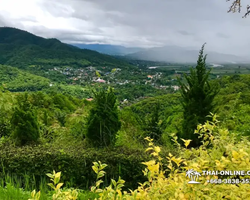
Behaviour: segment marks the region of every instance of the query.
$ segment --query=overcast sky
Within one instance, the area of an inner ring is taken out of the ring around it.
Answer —
[[[23,29],[40,36],[48,38],[57,38],[63,42],[70,43],[100,43],[142,47],[153,47],[169,45],[175,45],[195,49],[199,49],[204,42],[207,42],[206,50],[239,55],[250,55],[250,17],[242,19],[244,13],[238,14],[226,13],[231,3],[224,0],[0,0],[0,26],[9,26]],[[242,0],[246,4],[248,0]]]

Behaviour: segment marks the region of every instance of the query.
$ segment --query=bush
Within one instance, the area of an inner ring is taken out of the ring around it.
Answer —
[[[135,188],[139,181],[145,181],[145,177],[140,173],[144,166],[140,163],[148,157],[143,151],[133,151],[126,149],[118,148],[111,150],[104,149],[100,150],[91,149],[71,148],[67,150],[52,148],[51,146],[41,145],[31,146],[15,147],[10,145],[5,147],[1,146],[0,153],[1,162],[0,167],[0,179],[4,179],[4,174],[14,175],[24,180],[24,176],[34,177],[38,181],[37,185],[39,185],[39,181],[41,178],[46,179],[45,174],[54,170],[57,171],[62,171],[62,181],[64,181],[66,185],[84,189],[89,188],[90,185],[94,184],[95,179],[95,175],[92,171],[91,168],[93,160],[101,160],[109,165],[108,169],[109,173],[106,178],[105,184],[109,184],[109,180],[112,178],[118,178],[118,176],[122,176],[127,181],[126,188]]]
[[[200,184],[187,184],[190,180],[187,173],[189,171],[196,171],[202,173],[203,170],[210,171],[237,171],[248,170],[250,163],[249,159],[250,153],[249,142],[244,136],[239,143],[235,135],[229,134],[228,130],[219,128],[216,116],[212,116],[213,122],[207,122],[203,125],[199,125],[195,132],[203,138],[202,145],[198,148],[186,149],[192,140],[183,140],[185,147],[182,147],[177,141],[177,136],[173,139],[180,154],[178,158],[169,153],[165,159],[159,155],[161,148],[153,144],[152,139],[146,138],[149,143],[149,148],[145,151],[151,151],[152,160],[142,163],[147,167],[143,172],[148,179],[148,181],[141,183],[139,187],[135,190],[126,191],[122,191],[125,181],[119,177],[118,181],[113,180],[109,186],[101,189],[102,177],[106,172],[102,170],[107,166],[104,164],[95,162],[93,168],[98,177],[95,185],[90,189],[99,195],[100,200],[116,199],[139,200],[147,200],[156,199],[160,200],[171,199],[169,200],[180,199],[184,200],[191,199],[205,199],[209,200],[214,199],[249,199],[249,185],[244,183],[234,184],[218,184],[220,179],[229,179],[236,180],[249,179],[250,176],[232,175],[225,176],[217,175],[204,175],[199,177]],[[167,160],[168,163],[167,170],[163,168],[163,160]]]
[[[168,199],[172,200],[179,199],[185,200],[190,199],[205,199],[209,200],[213,199],[217,200],[224,199],[248,199],[249,195],[249,185],[241,183],[236,182],[243,180],[249,181],[250,175],[228,175],[224,176],[220,175],[207,175],[201,174],[204,170],[209,171],[245,171],[248,167],[250,163],[249,157],[250,155],[249,141],[243,136],[239,142],[235,135],[229,134],[228,130],[219,127],[216,115],[211,115],[212,122],[207,121],[204,125],[199,124],[195,132],[203,138],[202,145],[195,149],[188,149],[191,140],[183,140],[185,148],[177,142],[178,138],[174,135],[173,140],[180,155],[177,157],[169,153],[165,160],[160,154],[161,150],[160,146],[155,146],[153,142],[149,137],[145,138],[149,143],[146,152],[151,152],[152,160],[142,163],[147,167],[142,171],[149,181],[141,182],[136,190],[124,191],[122,189],[126,183],[119,175],[118,182],[111,178],[111,184],[107,187],[101,185],[104,181],[102,180],[106,173],[104,170],[108,165],[101,162],[93,162],[92,170],[96,173],[97,177],[95,185],[91,187],[91,191],[99,195],[99,200],[111,200],[115,199],[134,200],[149,200],[153,199],[162,200]],[[233,180],[228,184],[219,184],[222,179]],[[192,172],[198,172],[196,178],[192,179]],[[191,181],[199,181],[200,184],[187,184]],[[164,160],[168,161],[167,169],[164,169]],[[72,190],[66,194],[73,194]],[[59,192],[56,192],[55,195],[61,192],[59,188]],[[33,196],[36,194],[33,190]],[[78,196],[75,190],[75,196]]]

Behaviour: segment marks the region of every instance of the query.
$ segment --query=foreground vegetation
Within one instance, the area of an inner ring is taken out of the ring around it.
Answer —
[[[107,187],[102,187],[102,179],[105,174],[105,169],[107,165],[100,162],[94,162],[92,167],[97,176],[97,182],[91,189],[92,192],[85,194],[78,190],[70,189],[61,189],[64,183],[60,183],[60,172],[51,174],[48,174],[52,182],[48,185],[54,190],[47,195],[40,191],[36,193],[35,189],[31,194],[15,188],[9,183],[5,189],[1,187],[3,199],[25,199],[29,194],[31,199],[83,199],[159,199],[223,199],[249,199],[248,188],[248,184],[234,183],[236,184],[216,184],[216,180],[225,178],[239,180],[246,179],[250,176],[219,176],[211,175],[198,177],[201,184],[192,185],[188,183],[189,179],[186,175],[186,170],[193,169],[201,173],[205,169],[210,171],[223,170],[246,170],[249,165],[249,158],[250,151],[248,138],[243,136],[239,138],[235,134],[230,134],[228,130],[221,127],[215,115],[213,115],[211,122],[207,121],[204,125],[199,125],[196,132],[204,138],[203,143],[198,149],[187,149],[191,140],[184,140],[185,148],[179,144],[175,135],[172,135],[172,139],[175,144],[177,155],[176,157],[170,153],[166,155],[162,156],[160,147],[154,145],[152,139],[146,138],[149,146],[146,151],[152,155],[151,160],[142,163],[147,167],[142,171],[148,180],[138,186],[138,188],[129,192],[122,190],[125,181],[120,178],[116,181],[112,180],[111,184]],[[214,180],[214,183],[208,183],[207,180]]]

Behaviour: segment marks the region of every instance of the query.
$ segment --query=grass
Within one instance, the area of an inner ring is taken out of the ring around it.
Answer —
[[[31,197],[31,193],[36,186],[35,179],[31,179],[27,176],[25,176],[24,181],[24,183],[19,179],[14,176],[6,175],[5,174],[5,178],[0,179],[0,200],[27,200]],[[41,195],[40,200],[51,200],[52,198],[52,192],[49,188],[46,181],[42,180],[40,184],[38,189],[41,193]],[[90,191],[81,190],[77,190],[79,194],[77,199],[80,200],[91,200],[97,198],[97,197],[98,196]]]
[[[7,174],[1,179],[0,186],[0,199],[3,200],[27,200],[31,197],[30,195],[33,188],[36,188],[36,181],[34,177],[30,177],[26,175],[24,175],[24,179],[22,181],[21,179],[16,177],[17,176],[11,176]],[[39,185],[39,189],[41,192],[41,196],[40,200],[45,200],[49,199],[49,191],[47,186],[45,180],[41,180],[41,184]]]
[[[3,200],[28,200],[30,197],[30,192],[27,192],[20,188],[18,188],[10,184],[8,184],[3,188],[4,187],[0,187],[0,199]],[[42,196],[44,196],[43,194]]]

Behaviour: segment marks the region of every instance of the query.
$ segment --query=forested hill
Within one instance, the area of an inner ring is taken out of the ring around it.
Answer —
[[[30,65],[41,65],[45,67],[50,67],[60,65],[69,65],[78,67],[82,67],[90,65],[94,66],[103,65],[121,67],[132,67],[126,62],[118,59],[111,56],[105,55],[92,50],[80,49],[76,47],[63,43],[56,39],[46,39],[32,34],[26,31],[21,30],[14,28],[4,27],[0,27],[0,64],[5,64],[22,68],[24,68]]]

